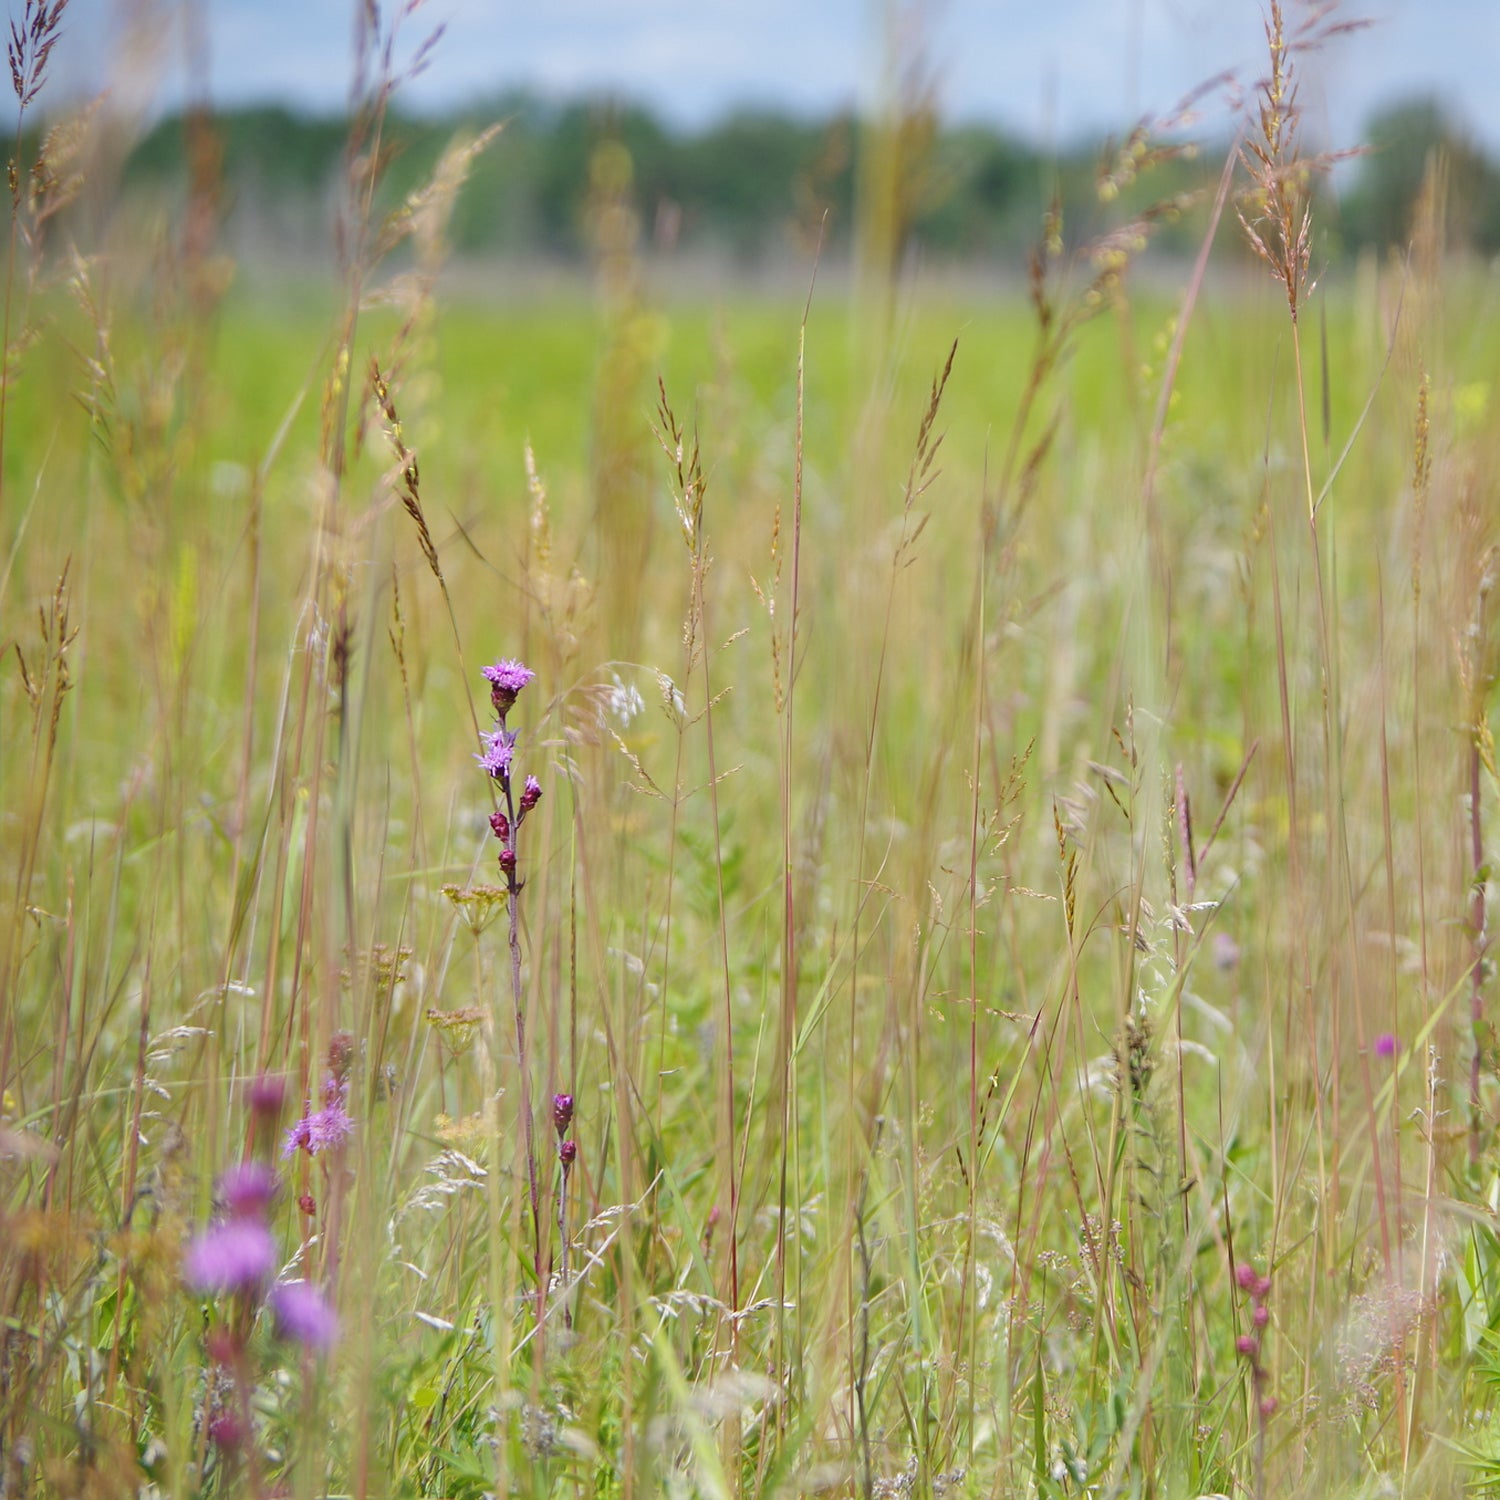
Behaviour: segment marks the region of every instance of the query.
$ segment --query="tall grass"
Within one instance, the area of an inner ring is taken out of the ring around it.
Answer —
[[[784,304],[654,302],[638,252],[628,156],[606,142],[593,165],[594,304],[445,304],[445,217],[484,138],[454,143],[430,188],[387,212],[380,188],[384,110],[400,81],[396,22],[365,6],[334,296],[236,294],[214,240],[211,120],[195,116],[200,170],[180,223],[141,228],[59,209],[44,242],[15,194],[8,284],[23,288],[4,360],[0,715],[0,1494],[1440,1495],[1500,1481],[1500,1306],[1488,839],[1494,826],[1494,277],[1446,245],[1438,161],[1404,262],[1322,267],[1311,163],[1295,151],[1297,49],[1336,36],[1292,30],[1271,7],[1270,67],[1179,297],[1134,293],[1129,266],[1170,204],[1075,253],[1056,219],[1042,226],[1025,305],[959,305],[925,290],[901,251],[931,102],[920,66],[899,75],[866,165],[867,251],[846,292],[822,283]],[[1250,276],[1212,271],[1206,248],[1236,209],[1265,267]],[[99,112],[44,145],[109,177]],[[1144,171],[1156,149],[1143,129],[1111,170]],[[276,1170],[268,1205],[236,1166]],[[58,183],[46,159],[12,176]]]

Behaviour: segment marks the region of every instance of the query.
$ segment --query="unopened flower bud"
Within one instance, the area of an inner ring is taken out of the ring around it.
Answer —
[[[243,1447],[246,1437],[246,1430],[238,1416],[228,1412],[220,1412],[209,1421],[207,1431],[210,1442],[222,1452],[229,1454],[237,1453]]]
[[[285,1079],[277,1074],[260,1074],[250,1082],[246,1090],[246,1100],[253,1115],[260,1119],[275,1122],[284,1106],[286,1091]]]
[[[572,1120],[574,1111],[574,1096],[569,1093],[558,1093],[553,1096],[552,1107],[552,1115],[554,1127],[559,1138],[564,1137]]]
[[[498,810],[491,814],[489,821],[493,832],[499,841],[506,842],[509,837],[509,820],[504,812]]]
[[[570,1168],[577,1158],[578,1150],[576,1141],[572,1139],[566,1139],[561,1142],[558,1149],[560,1159],[565,1169]]]
[[[499,859],[499,865],[508,876],[514,872],[516,865],[516,856],[515,851],[507,847],[500,852]]]
[[[328,1064],[334,1079],[341,1083],[347,1078],[355,1058],[356,1048],[355,1039],[352,1033],[346,1030],[335,1031],[330,1040],[328,1050]]]
[[[1248,1333],[1240,1335],[1236,1340],[1236,1349],[1239,1354],[1252,1359],[1258,1354],[1259,1348],[1258,1340],[1255,1335]]]
[[[530,811],[541,800],[542,790],[540,784],[536,777],[529,775],[526,779],[519,806],[521,816]]]

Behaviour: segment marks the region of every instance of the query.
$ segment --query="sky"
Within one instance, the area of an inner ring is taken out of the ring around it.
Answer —
[[[397,56],[405,56],[439,23],[446,25],[425,72],[402,90],[408,107],[439,111],[520,85],[556,99],[603,92],[639,100],[680,126],[699,126],[740,105],[772,105],[816,117],[874,94],[882,56],[882,0],[426,0],[398,33]],[[1195,86],[1227,69],[1252,86],[1265,64],[1262,0],[932,0],[917,8],[922,16],[921,37],[946,118],[1001,124],[1042,143],[1064,143],[1167,113]],[[1500,0],[1371,0],[1339,8],[1338,19],[1365,18],[1371,24],[1354,35],[1339,36],[1301,62],[1308,146],[1341,149],[1358,144],[1363,124],[1381,106],[1418,95],[1437,96],[1486,147],[1500,154]],[[317,110],[337,109],[348,93],[352,0],[201,0],[209,97],[221,104],[276,101]],[[56,55],[65,91],[97,90],[112,65],[133,52],[120,39],[120,9],[146,10],[156,62],[145,67],[159,106],[181,100],[186,67],[177,0],[71,0],[65,37]],[[1202,113],[1208,128],[1226,123],[1236,104],[1222,89],[1205,99]],[[1286,0],[1289,23],[1307,12],[1301,0]],[[386,13],[408,0],[381,0]]]

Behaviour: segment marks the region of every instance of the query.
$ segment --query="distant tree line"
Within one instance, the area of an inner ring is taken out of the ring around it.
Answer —
[[[449,230],[456,252],[583,259],[590,253],[592,210],[602,192],[629,199],[642,245],[663,250],[701,250],[753,263],[824,234],[837,247],[855,231],[860,154],[868,138],[849,114],[815,122],[766,111],[740,110],[697,132],[673,131],[642,106],[593,102],[550,105],[527,96],[512,96],[447,119],[396,118],[388,131],[391,157],[383,184],[391,206],[426,181],[455,131],[505,120],[501,134],[476,161]],[[1048,205],[1059,203],[1069,240],[1084,240],[1155,204],[1213,188],[1223,148],[1195,157],[1168,150],[1158,164],[1100,194],[1101,148],[1085,145],[1053,155],[995,127],[930,123],[907,171],[905,241],[928,257],[973,261],[1021,256],[1036,240]],[[1500,253],[1500,168],[1431,100],[1393,106],[1369,124],[1367,152],[1323,192],[1319,245],[1322,256],[1404,244],[1432,161],[1444,163],[1447,238],[1487,255]],[[228,232],[233,240],[291,249],[324,245],[347,133],[343,122],[264,106],[218,115]],[[181,193],[187,172],[184,122],[166,117],[138,142],[124,168],[127,193],[144,199]],[[1157,246],[1185,254],[1196,249],[1202,221],[1170,215],[1158,234]]]

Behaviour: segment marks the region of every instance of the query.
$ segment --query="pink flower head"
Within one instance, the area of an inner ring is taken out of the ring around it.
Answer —
[[[261,1218],[277,1191],[278,1179],[271,1167],[257,1162],[246,1162],[230,1168],[221,1175],[217,1185],[219,1199],[234,1219]]]
[[[1394,1034],[1387,1032],[1378,1035],[1374,1041],[1374,1051],[1377,1056],[1383,1058],[1392,1058],[1398,1050],[1398,1041]]]
[[[272,1291],[269,1300],[277,1334],[312,1348],[324,1350],[331,1348],[338,1338],[338,1318],[318,1288],[304,1281],[279,1284]]]
[[[575,1100],[571,1093],[558,1093],[553,1096],[552,1105],[552,1116],[555,1130],[559,1138],[565,1136],[573,1118]]]
[[[1252,1334],[1246,1333],[1239,1336],[1236,1341],[1236,1349],[1239,1354],[1246,1357],[1253,1358],[1258,1354],[1259,1346],[1257,1338]]]
[[[1254,1286],[1257,1279],[1257,1274],[1251,1264],[1247,1262],[1241,1262],[1236,1269],[1236,1280],[1241,1289],[1248,1291]]]
[[[526,779],[519,806],[521,816],[527,813],[540,801],[542,793],[541,785],[535,776],[529,775]]]
[[[483,675],[491,685],[492,703],[497,713],[503,718],[513,704],[517,696],[536,674],[517,659],[503,659],[482,669]]]
[[[258,1218],[231,1219],[206,1231],[191,1242],[184,1256],[183,1273],[188,1284],[199,1292],[229,1292],[255,1290],[267,1281],[275,1268],[276,1248],[270,1232]]]
[[[282,1152],[283,1158],[292,1156],[299,1148],[312,1155],[341,1146],[352,1132],[354,1123],[348,1114],[344,1102],[344,1091],[337,1086],[325,1090],[325,1107],[315,1113],[309,1108],[293,1127],[287,1131]]]
[[[480,735],[481,741],[485,748],[481,753],[476,753],[475,757],[483,770],[493,778],[502,779],[509,775],[513,752],[513,736],[503,729]]]

